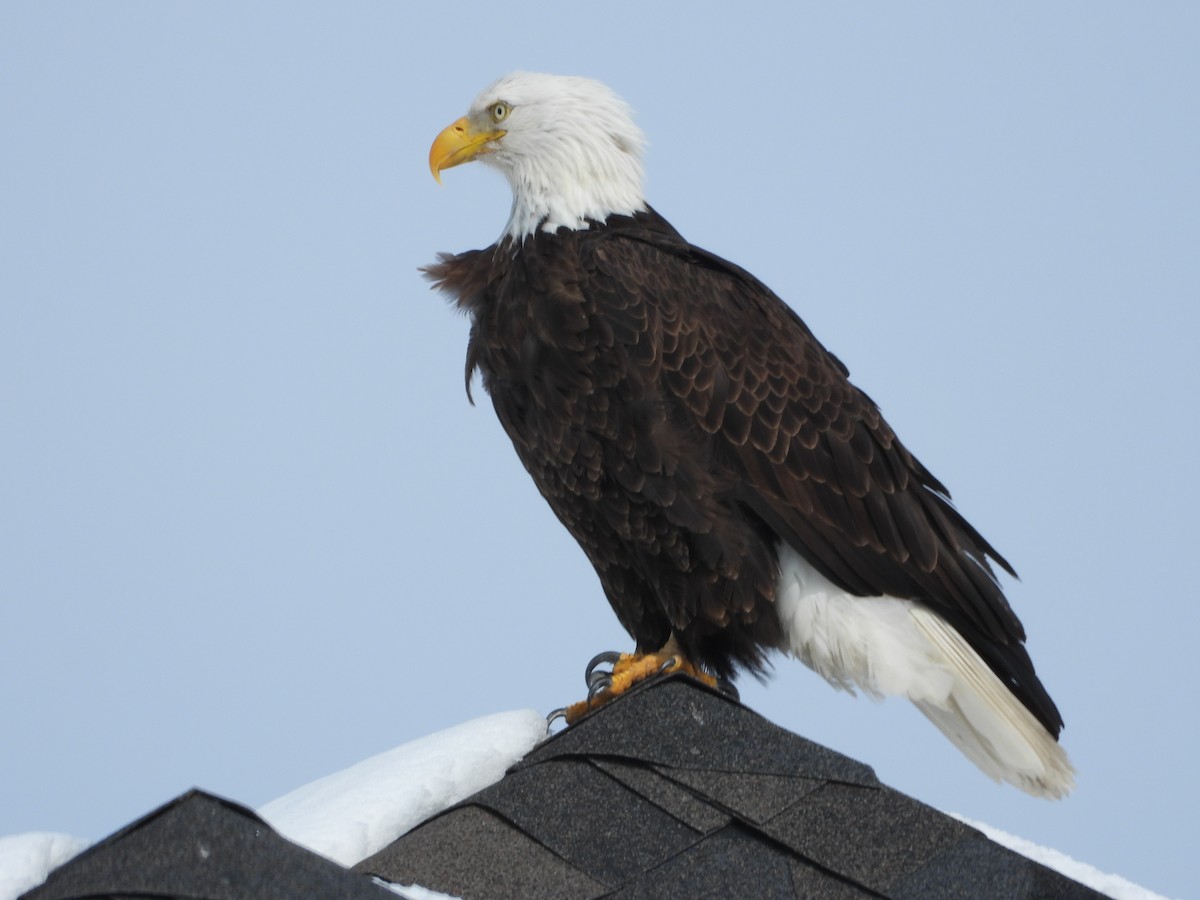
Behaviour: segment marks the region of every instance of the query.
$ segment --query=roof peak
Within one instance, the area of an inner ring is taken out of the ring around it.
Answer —
[[[728,896],[813,897],[945,896],[1094,898],[1096,892],[992,841],[968,825],[880,783],[868,766],[786,731],[751,710],[683,676],[672,675],[642,683],[541,744],[496,783],[430,819],[354,869],[400,883],[416,883],[460,897],[519,898],[538,896],[601,898]]]

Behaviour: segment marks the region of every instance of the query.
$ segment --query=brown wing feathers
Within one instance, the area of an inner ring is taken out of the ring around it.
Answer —
[[[480,368],[499,417],[543,495],[589,556],[622,623],[648,649],[659,645],[672,631],[683,637],[685,649],[723,675],[736,664],[757,671],[779,636],[774,616],[761,614],[773,598],[776,540],[785,540],[836,584],[855,594],[913,598],[944,614],[1054,734],[1061,723],[1021,644],[1024,634],[987,565],[989,558],[1011,572],[1009,565],[951,506],[945,489],[900,443],[868,397],[848,382],[846,368],[823,348],[795,313],[746,272],[688,244],[651,211],[632,218],[614,217],[604,228],[527,237],[516,254],[510,245],[439,259],[426,273],[473,317],[467,371]]]
[[[684,243],[671,232],[655,239],[641,235],[620,241],[638,250],[606,254],[615,282],[637,284],[656,305],[663,334],[665,387],[716,445],[713,455],[739,475],[731,494],[841,587],[861,595],[887,595],[920,600],[947,617],[1054,734],[1062,724],[1057,711],[1036,677],[1023,645],[1024,631],[994,578],[989,559],[1015,575],[1011,567],[950,503],[947,489],[900,443],[871,400],[848,381],[845,366],[827,352],[793,312],[747,272]]]
[[[794,535],[818,523],[828,545],[849,567],[826,558],[844,586],[858,593],[911,596],[922,581],[952,613],[957,606],[988,635],[1002,640],[1019,637],[1018,625],[985,569],[988,555],[1007,566],[942,497],[945,489],[901,446],[870,400],[847,381],[843,369],[773,295],[733,266],[722,273],[709,255],[706,266],[685,266],[671,249],[651,248],[643,241],[640,254],[612,254],[626,261],[637,260],[646,272],[658,272],[659,281],[647,286],[657,305],[688,305],[687,334],[663,336],[664,346],[679,345],[686,360],[665,367],[666,385],[717,441],[728,445],[727,459],[739,463],[754,491]],[[957,556],[976,553],[985,585],[957,565]],[[729,383],[724,397],[717,395],[717,381]],[[748,306],[755,306],[752,316],[739,314]],[[1003,602],[1001,615],[990,607]],[[927,577],[946,569],[944,578]],[[629,261],[617,280],[628,275]],[[993,597],[980,594],[986,585]],[[914,579],[910,567],[923,574]]]

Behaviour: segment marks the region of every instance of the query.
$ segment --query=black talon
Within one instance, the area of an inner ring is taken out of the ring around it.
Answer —
[[[611,687],[612,679],[608,673],[602,672],[597,672],[592,674],[592,679],[589,685],[588,696],[588,702],[592,701],[597,695],[606,691]]]
[[[658,674],[662,674],[673,670],[682,666],[682,659],[678,656],[672,656],[663,662],[660,666],[657,671]]]
[[[611,683],[612,678],[611,673],[605,670],[598,670],[590,672],[587,678],[587,685],[590,693],[597,689],[606,689]]]
[[[613,651],[606,651],[596,655],[588,664],[585,670],[585,682],[590,688],[592,684],[593,673],[600,664],[615,664],[620,658],[620,653]]]
[[[566,707],[560,707],[550,712],[546,717],[546,726],[548,731],[555,721],[560,718],[566,720]]]

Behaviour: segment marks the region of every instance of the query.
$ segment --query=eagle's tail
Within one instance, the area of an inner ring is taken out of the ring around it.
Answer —
[[[995,780],[1009,781],[1030,794],[1052,798],[1064,797],[1074,787],[1074,770],[1062,746],[1000,680],[962,636],[937,614],[915,606],[909,612],[917,627],[956,677],[946,697],[914,700],[918,708],[978,767]]]
[[[972,761],[993,780],[1006,781],[1035,796],[1054,798],[1065,796],[1074,786],[1074,770],[1065,752],[1050,733],[995,674],[968,642],[939,615],[910,601],[888,597],[855,597],[836,587],[785,544],[779,548],[780,576],[776,605],[789,651],[836,687],[853,692],[858,688],[875,698],[892,695],[906,696]]]

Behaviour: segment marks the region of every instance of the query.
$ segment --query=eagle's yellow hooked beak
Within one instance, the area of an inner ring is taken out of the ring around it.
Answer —
[[[447,127],[437,137],[430,148],[429,163],[431,172],[440,185],[440,171],[471,161],[480,155],[490,151],[492,143],[500,139],[507,133],[503,130],[476,131],[468,116],[464,116]]]

